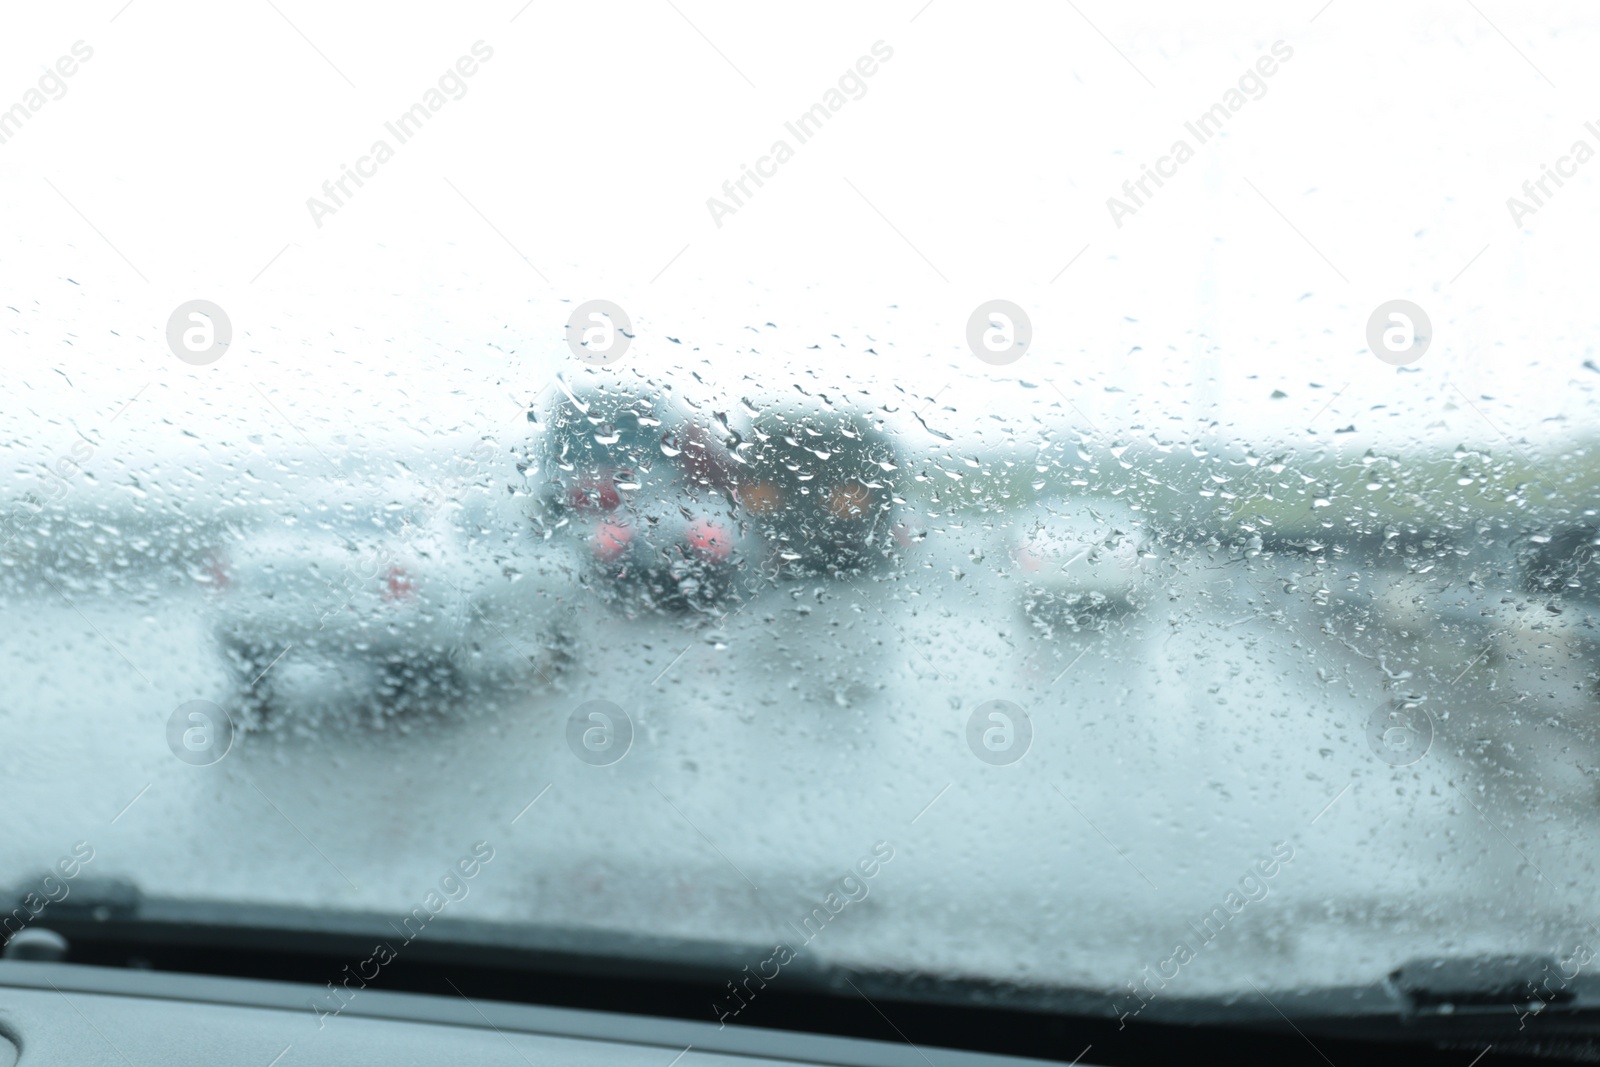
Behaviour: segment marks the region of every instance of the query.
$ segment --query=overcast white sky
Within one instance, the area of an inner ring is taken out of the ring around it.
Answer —
[[[1343,447],[1476,444],[1504,451],[1503,430],[1543,456],[1594,422],[1591,321],[1600,160],[1590,162],[1518,229],[1505,201],[1583,137],[1600,84],[1596,16],[1580,4],[1310,2],[979,5],[960,1],[808,5],[778,19],[767,8],[689,0],[586,4],[348,5],[99,0],[79,6],[15,5],[0,41],[0,109],[16,102],[79,39],[95,53],[0,151],[0,336],[8,381],[0,426],[15,471],[66,451],[75,427],[137,469],[142,456],[296,448],[351,433],[517,431],[518,405],[574,364],[560,340],[571,307],[593,297],[621,303],[639,329],[627,365],[693,390],[769,395],[800,379],[817,388],[857,388],[886,404],[940,394],[929,420],[964,444],[992,413],[1041,416],[1112,439],[1189,441],[1214,417],[1220,439],[1306,444],[1353,423]],[[1279,39],[1295,51],[1253,99],[1120,230],[1105,205]],[[479,39],[494,57],[319,230],[305,201],[360,156]],[[1397,372],[1365,351],[1364,322],[1377,304],[1401,296],[1422,304],[1435,322],[1435,346],[1416,367]],[[972,308],[994,296],[1020,303],[1034,319],[1035,351],[1009,368],[978,363],[962,338]],[[191,369],[165,349],[166,316],[193,297],[217,301],[234,320],[235,349],[214,366]],[[811,142],[798,146],[784,128],[882,40],[894,54]],[[718,229],[705,202],[783,137],[796,156]]]

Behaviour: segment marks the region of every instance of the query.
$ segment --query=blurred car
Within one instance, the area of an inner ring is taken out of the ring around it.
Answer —
[[[1522,584],[1526,592],[1592,602],[1600,598],[1600,591],[1595,582],[1596,558],[1600,550],[1600,528],[1590,522],[1559,527],[1532,535],[1525,551],[1521,554]]]
[[[203,579],[211,589],[209,625],[235,684],[248,705],[264,708],[275,703],[276,687],[288,667],[310,661],[343,674],[355,672],[387,694],[451,691],[467,683],[522,679],[535,673],[548,679],[561,657],[562,615],[571,611],[572,566],[559,549],[537,544],[509,510],[481,500],[474,507],[408,486],[388,486],[299,507],[294,515],[268,517],[209,558]]]
[[[1059,629],[1102,629],[1108,619],[1138,608],[1145,565],[1152,541],[1143,519],[1121,500],[1078,498],[1040,502],[1032,519],[1020,519],[1012,525],[1012,554],[1022,592],[1022,610],[1036,628],[1048,633]]]
[[[655,392],[643,381],[590,375],[557,388],[544,406],[543,433],[536,443],[539,525],[553,539],[580,546],[588,587],[624,614],[721,612],[739,596],[749,543],[737,520],[731,500],[731,457],[709,421],[692,418],[682,404]]]
[[[904,653],[898,608],[878,583],[890,581],[909,541],[896,526],[894,491],[900,464],[890,433],[865,413],[819,401],[786,398],[748,405],[757,409],[740,448],[735,493],[742,517],[759,543],[764,596],[751,611],[749,662],[760,663],[788,698],[833,709],[878,706]]]
[[[1493,547],[1478,546],[1472,564],[1426,560],[1403,567],[1370,568],[1363,581],[1342,597],[1360,619],[1386,630],[1386,647],[1379,657],[1421,677],[1450,682],[1468,672],[1489,671],[1545,691],[1547,707],[1588,717],[1600,692],[1600,604],[1595,601],[1592,576],[1595,534],[1593,528],[1570,528],[1538,533]]]
[[[735,492],[742,509],[764,541],[769,571],[783,577],[848,576],[887,569],[905,546],[905,538],[895,536],[895,491],[901,464],[891,435],[861,412],[821,402],[784,402],[768,406],[753,421],[753,440]]]

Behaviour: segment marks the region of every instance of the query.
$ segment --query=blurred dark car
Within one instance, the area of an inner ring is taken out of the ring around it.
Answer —
[[[890,568],[902,545],[895,535],[895,487],[900,474],[898,453],[888,432],[862,412],[821,403],[785,403],[769,407],[754,419],[752,444],[738,473],[737,499],[764,544],[768,566],[779,577],[848,576]]]
[[[561,383],[544,404],[543,430],[535,446],[538,475],[538,521],[548,536],[569,538],[583,546],[590,589],[624,613],[720,612],[739,595],[747,545],[738,525],[732,500],[731,456],[709,420],[693,418],[685,405],[643,381],[588,375],[574,383]]]
[[[1597,557],[1600,553],[1600,528],[1593,524],[1576,524],[1533,535],[1522,554],[1523,586],[1526,592],[1586,601],[1600,600],[1600,582],[1596,581]]]

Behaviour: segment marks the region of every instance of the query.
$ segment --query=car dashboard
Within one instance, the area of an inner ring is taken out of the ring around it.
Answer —
[[[28,961],[0,961],[0,1067],[178,1065],[225,1064],[289,1067],[375,1063],[396,1067],[453,1063],[579,1067],[756,1067],[783,1062],[852,1067],[997,1067],[1041,1061],[867,1040],[726,1027],[708,1023],[366,989],[353,996],[337,1016],[314,1008],[326,989],[304,984]]]

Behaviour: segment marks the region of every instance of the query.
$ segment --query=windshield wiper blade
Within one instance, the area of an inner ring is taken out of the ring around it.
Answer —
[[[1131,1053],[1166,1042],[1212,1042],[1220,1050],[1248,1040],[1349,1051],[1367,1047],[1519,1050],[1526,1055],[1567,1056],[1577,1047],[1600,1053],[1600,981],[1550,957],[1493,955],[1410,960],[1378,981],[1362,985],[1155,997],[1123,1023],[1118,990],[1033,984],[827,963],[806,952],[791,961],[736,1025],[847,1033],[870,1030],[884,1010],[917,1041],[1068,1060],[1088,1041],[1102,1042],[1095,1055],[1123,1045]],[[398,963],[385,969],[378,988],[432,992],[446,974],[471,996],[703,1020],[714,1016],[709,1007],[771,951],[770,946],[629,933],[599,928],[458,918],[445,913],[403,943]],[[378,913],[148,896],[126,881],[83,879],[34,921],[68,939],[71,962],[313,983],[339,982],[342,965],[365,958],[378,940],[400,946],[405,932],[397,917]]]
[[[1517,1009],[1535,1005],[1596,1006],[1592,999],[1588,1005],[1580,1005],[1577,982],[1581,975],[1576,969],[1569,974],[1553,956],[1488,955],[1484,956],[1429,958],[1410,961],[1391,973],[1390,979],[1415,1013],[1452,1013],[1468,1009]],[[1585,981],[1585,993],[1593,993],[1593,984]]]
[[[47,904],[25,923],[55,930],[81,951],[113,943],[130,951],[256,951],[271,955],[363,959],[382,941],[410,962],[477,968],[532,969],[591,975],[624,974],[634,977],[670,977],[678,981],[723,983],[771,952],[771,946],[615,931],[597,927],[483,920],[429,912],[420,906],[405,914],[145,895],[128,879],[76,878],[67,897]],[[802,957],[785,968],[786,984],[810,990],[823,989],[822,966]],[[31,915],[23,902],[37,880],[10,896],[19,915]]]

